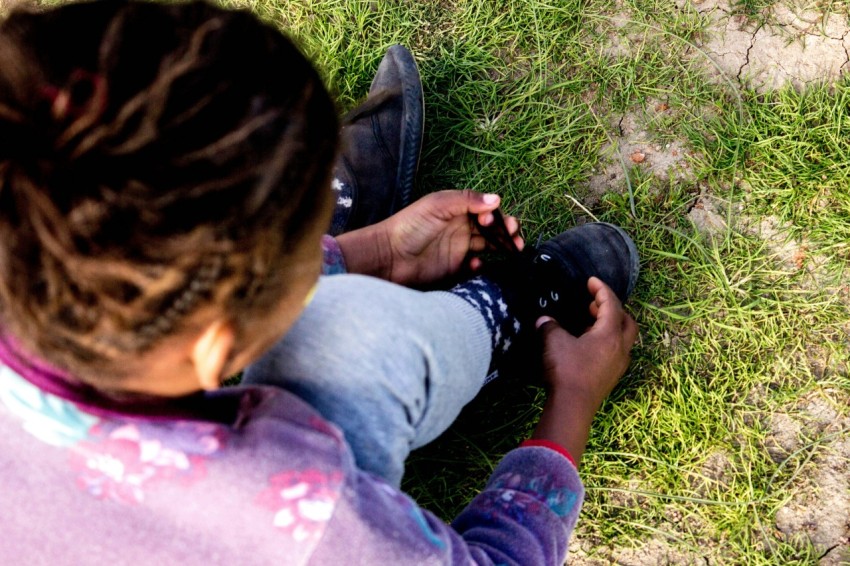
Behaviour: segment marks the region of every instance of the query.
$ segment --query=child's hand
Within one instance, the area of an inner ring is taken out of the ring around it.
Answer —
[[[588,289],[595,298],[589,309],[596,321],[589,330],[577,338],[562,329],[553,318],[543,317],[536,322],[544,343],[544,378],[549,388],[549,396],[534,437],[553,441],[565,447],[578,463],[584,450],[593,417],[601,404],[625,372],[630,360],[630,351],[636,339],[638,330],[636,323],[624,310],[615,293],[598,278],[589,278]]]
[[[474,270],[480,266],[481,260],[473,255],[487,249],[488,245],[470,221],[469,214],[477,215],[480,225],[487,226],[494,222],[493,213],[499,207],[500,199],[497,195],[489,195],[467,190],[452,190],[429,194],[381,223],[345,234],[337,237],[350,272],[374,275],[401,284],[413,286],[430,284],[457,273],[468,259],[468,267]],[[505,225],[519,248],[524,245],[519,233],[519,223],[515,217],[505,217]]]
[[[393,256],[392,270],[390,280],[403,284],[428,284],[454,274],[459,270],[470,253],[480,252],[488,248],[485,240],[471,224],[469,214],[478,215],[479,222],[486,226],[493,222],[492,212],[499,208],[500,198],[496,195],[465,191],[445,191],[429,194],[385,221],[386,228]],[[524,242],[518,234],[519,224],[515,217],[505,217],[505,224],[520,249]],[[480,259],[472,257],[469,268],[475,269],[480,266]]]
[[[536,322],[544,342],[544,379],[552,390],[567,390],[586,399],[596,409],[608,395],[627,368],[630,360],[630,351],[637,337],[637,324],[624,310],[615,293],[602,281],[594,277],[588,281],[588,288],[594,298],[589,311],[597,320],[589,330],[577,338],[565,331],[551,317],[542,317]]]

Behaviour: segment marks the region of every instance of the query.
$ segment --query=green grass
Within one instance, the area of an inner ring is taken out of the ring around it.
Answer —
[[[777,462],[767,451],[771,415],[796,411],[794,402],[808,395],[824,395],[845,414],[850,387],[850,276],[850,80],[813,87],[803,93],[788,90],[758,95],[719,77],[696,45],[708,21],[693,7],[660,0],[566,0],[406,2],[260,0],[244,4],[290,33],[317,64],[343,110],[363,96],[385,48],[396,41],[410,46],[419,60],[426,96],[426,136],[418,190],[422,193],[451,186],[501,192],[509,211],[521,217],[530,242],[593,217],[621,224],[633,234],[642,255],[642,277],[630,307],[642,330],[630,370],[597,417],[583,467],[587,496],[575,541],[604,559],[612,548],[629,549],[656,538],[684,556],[731,564],[814,564],[824,551],[804,540],[779,537],[773,523],[776,510],[807,488],[801,481],[811,475],[836,436],[813,433]],[[442,438],[412,456],[404,487],[424,506],[449,520],[480,489],[496,461],[532,429],[543,398],[537,389],[509,380],[486,389]],[[588,181],[618,141],[620,120],[627,114],[642,123],[652,143],[684,142],[690,150],[690,175],[670,181],[644,165],[636,165],[600,199],[590,194]],[[707,194],[717,202],[728,229],[708,238],[695,230],[688,213]],[[776,3],[767,0],[741,0],[736,8],[755,18]],[[781,230],[766,235],[757,228],[767,219]],[[711,473],[709,461],[723,461],[723,474]],[[787,236],[797,252],[783,252]]]

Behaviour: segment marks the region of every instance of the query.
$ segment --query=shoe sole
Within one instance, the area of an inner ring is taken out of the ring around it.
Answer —
[[[639,277],[640,269],[640,260],[638,251],[636,245],[630,236],[623,229],[616,225],[604,222],[598,222],[597,224],[604,225],[614,229],[616,233],[620,236],[626,245],[628,250],[630,263],[630,275],[627,290],[627,297],[631,296]]]
[[[401,143],[397,173],[398,188],[391,209],[391,215],[410,204],[416,174],[421,153],[424,124],[424,98],[420,75],[415,59],[409,50],[401,45],[392,45],[386,53],[391,56],[399,71],[402,90],[402,101],[403,105]]]

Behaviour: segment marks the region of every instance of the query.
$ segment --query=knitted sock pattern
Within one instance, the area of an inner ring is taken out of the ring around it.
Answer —
[[[342,182],[339,178],[335,177],[332,182],[331,187],[336,198],[332,220],[332,224],[331,233],[338,234],[344,230],[352,211],[353,201],[353,191],[350,185]]]
[[[485,276],[478,276],[454,287],[447,291],[461,298],[481,313],[490,332],[492,349],[493,354],[485,383],[498,376],[498,367],[516,341],[523,326],[518,318],[512,313],[512,309],[501,287],[493,280]]]

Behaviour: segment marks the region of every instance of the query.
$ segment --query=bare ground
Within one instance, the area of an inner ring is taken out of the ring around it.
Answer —
[[[729,0],[692,0],[698,10],[710,18],[712,31],[702,46],[724,73],[759,91],[791,83],[799,87],[811,82],[832,79],[850,70],[850,28],[845,5],[842,11],[825,12],[814,9],[816,2],[781,2],[757,19],[733,14]]]

